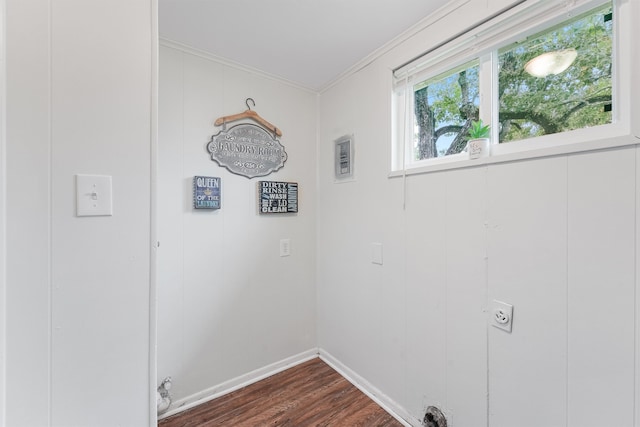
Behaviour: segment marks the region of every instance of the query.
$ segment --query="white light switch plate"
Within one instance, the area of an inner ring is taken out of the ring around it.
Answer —
[[[111,176],[95,175],[76,175],[76,216],[112,216],[112,181]]]
[[[382,265],[383,263],[383,247],[381,243],[372,243],[371,247],[372,253],[371,258],[371,262],[374,264]]]
[[[280,242],[280,257],[283,257],[290,256],[291,252],[291,250],[290,239],[281,239]]]

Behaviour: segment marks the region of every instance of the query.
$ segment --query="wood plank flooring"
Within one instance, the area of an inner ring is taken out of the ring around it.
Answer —
[[[163,420],[159,422],[159,427],[205,427],[222,426],[245,427],[309,427],[313,426],[334,427],[402,427],[402,424],[320,359],[315,358],[251,385]]]

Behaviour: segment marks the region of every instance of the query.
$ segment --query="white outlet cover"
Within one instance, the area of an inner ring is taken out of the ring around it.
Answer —
[[[109,216],[113,215],[112,208],[112,177],[100,175],[79,175],[76,175],[76,216]]]
[[[489,321],[492,326],[510,333],[512,332],[513,316],[513,305],[497,300],[493,300],[490,307],[489,316]]]

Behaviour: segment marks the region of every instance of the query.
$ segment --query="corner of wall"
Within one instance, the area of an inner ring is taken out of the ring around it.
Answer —
[[[5,75],[6,71],[6,60],[5,49],[6,41],[5,32],[6,0],[0,0],[0,427],[4,427],[6,423],[5,417],[6,411],[6,403],[5,394],[6,386],[5,382],[6,374],[6,321],[5,317],[6,309],[6,212],[5,206],[6,194],[6,172],[5,162],[6,164],[5,117],[6,93],[5,89],[6,85]]]
[[[158,247],[157,218],[157,186],[158,164],[158,106],[159,88],[158,84],[159,74],[159,40],[158,17],[158,0],[151,0],[151,6],[151,122],[150,145],[151,162],[150,171],[151,175],[150,180],[151,187],[150,204],[150,255],[149,278],[149,398],[148,406],[149,414],[149,427],[157,427],[157,410],[155,401],[157,382],[157,284],[156,276],[157,272],[157,251]]]

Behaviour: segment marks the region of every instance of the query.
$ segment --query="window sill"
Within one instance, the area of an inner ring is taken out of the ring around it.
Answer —
[[[491,147],[491,156],[470,160],[465,153],[451,156],[446,158],[427,161],[420,165],[407,167],[405,171],[401,170],[391,171],[388,176],[390,178],[438,172],[450,170],[469,168],[516,161],[530,160],[548,157],[612,149],[636,145],[640,145],[640,137],[628,133],[624,135],[613,136],[609,138],[563,144],[554,146],[516,150],[511,150],[506,145],[517,144],[513,143],[502,146],[494,144]],[[529,141],[522,141],[526,144]]]

